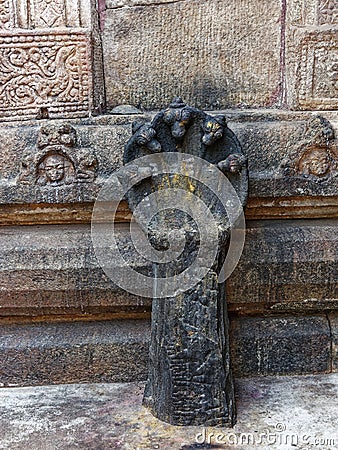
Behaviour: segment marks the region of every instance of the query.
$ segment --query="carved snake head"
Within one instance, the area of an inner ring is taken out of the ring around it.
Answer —
[[[220,115],[213,117],[208,117],[203,124],[202,128],[203,132],[202,142],[207,146],[214,144],[215,142],[223,137],[226,126],[226,119],[224,115]]]
[[[247,160],[245,156],[240,154],[230,154],[225,160],[221,161],[217,164],[218,167],[221,171],[230,173],[235,174],[236,174],[240,173],[242,169],[245,165]]]
[[[187,107],[180,97],[173,100],[168,109],[164,111],[163,119],[166,124],[170,126],[172,136],[177,140],[181,140],[184,136],[192,120],[192,116],[193,112],[191,108]]]
[[[156,138],[156,132],[154,128],[152,128],[150,124],[146,124],[142,125],[133,125],[133,131],[136,132],[136,141],[137,145],[145,147],[152,153],[157,153],[161,151],[161,145]]]

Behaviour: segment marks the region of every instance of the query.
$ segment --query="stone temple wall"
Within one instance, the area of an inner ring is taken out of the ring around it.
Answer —
[[[331,372],[338,370],[338,176],[338,50],[338,8],[336,0],[98,0],[0,0],[0,352],[1,357],[0,384],[32,384],[80,381],[125,381],[146,378],[151,301],[125,293],[105,276],[95,257],[90,238],[91,213],[97,193],[108,176],[122,164],[123,147],[131,135],[132,121],[145,121],[179,94],[189,105],[226,114],[230,128],[236,133],[249,160],[250,189],[247,210],[247,238],[240,264],[227,283],[227,299],[231,320],[233,362],[235,375]],[[126,204],[121,204],[116,217],[121,242],[126,241],[130,214]],[[48,172],[49,165],[62,164],[56,182]]]

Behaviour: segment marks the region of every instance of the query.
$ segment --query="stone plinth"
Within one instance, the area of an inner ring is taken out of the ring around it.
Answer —
[[[232,346],[237,356],[248,345],[255,349],[247,370],[257,374],[258,347],[253,346],[252,333],[243,333],[252,326],[256,336],[263,336],[262,330],[268,330],[272,339],[280,339],[277,326],[271,329],[269,322],[272,317],[293,319],[296,315],[307,320],[291,323],[293,332],[283,338],[285,343],[291,338],[299,350],[287,361],[284,357],[287,346],[272,360],[268,353],[263,373],[275,373],[273,368],[279,367],[281,373],[302,373],[308,367],[317,372],[330,370],[331,360],[327,350],[327,330],[323,328],[324,313],[338,310],[335,271],[337,241],[336,222],[338,208],[337,185],[333,162],[334,141],[330,138],[323,149],[320,131],[331,128],[320,121],[312,122],[313,114],[305,112],[226,110],[229,128],[235,132],[249,160],[250,194],[246,212],[248,218],[246,244],[240,264],[228,282],[227,294],[229,311],[238,334],[233,334]],[[1,152],[0,161],[1,191],[0,222],[3,226],[0,235],[1,320],[4,324],[25,321],[25,326],[36,320],[58,321],[139,318],[149,320],[151,300],[125,294],[106,278],[94,257],[90,239],[91,210],[98,191],[111,172],[121,166],[123,145],[131,134],[133,120],[146,121],[154,116],[147,114],[109,115],[86,119],[36,120],[3,124],[0,129]],[[71,138],[63,150],[75,169],[70,184],[60,182],[44,184],[44,179],[30,177],[35,173],[44,173],[45,166],[40,164],[44,158],[43,141],[38,136],[47,125],[49,139],[59,139],[57,129],[64,124],[73,128],[67,133]],[[71,360],[82,354],[76,348],[80,340],[61,339],[63,331],[56,323],[53,333],[58,336],[55,346],[62,353],[64,348],[74,346],[74,350],[56,361],[55,378],[27,378],[28,383],[58,382],[76,379]],[[318,159],[317,149],[330,153],[330,164],[323,176],[305,172],[309,155]],[[125,368],[132,368],[136,353],[142,354],[142,369],[139,376],[145,378],[149,336],[135,346],[135,353],[126,354]],[[89,148],[98,161],[90,171],[95,177],[84,180],[77,156],[85,154]],[[121,242],[128,244],[126,228],[131,216],[125,202],[120,206],[116,219],[119,223]],[[35,336],[37,328],[27,330],[24,349],[10,354],[18,361],[38,342]],[[13,326],[6,335],[6,342],[12,349],[17,347],[20,328]],[[87,365],[84,380],[100,380],[98,365]],[[108,367],[111,363],[110,354],[115,342],[101,348],[101,362]],[[24,383],[17,370],[10,373],[10,366],[6,364],[7,382]],[[46,361],[47,374],[50,358],[43,351],[51,351],[44,347],[36,354],[36,361]],[[337,113],[324,113],[334,128],[338,123]],[[318,341],[323,357],[314,356],[312,343]],[[115,380],[119,380],[119,368],[115,365],[109,376]],[[316,324],[309,335],[308,321],[313,319]],[[234,368],[237,377],[243,373],[243,365]],[[63,370],[69,355],[69,373]],[[105,333],[98,332],[96,346]],[[142,268],[143,261],[135,259],[135,264]],[[255,319],[246,323],[248,314],[253,315]],[[50,328],[40,332],[50,335]],[[291,337],[298,327],[297,337]],[[238,356],[239,363],[246,356]],[[240,348],[234,349],[237,341]]]

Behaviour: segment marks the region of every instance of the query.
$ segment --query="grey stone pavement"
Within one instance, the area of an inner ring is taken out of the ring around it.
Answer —
[[[320,450],[338,449],[338,373],[329,375],[248,378],[237,380],[238,423],[233,429],[171,426],[155,419],[141,405],[144,383],[102,384],[82,384],[15,388],[1,388],[0,409],[0,448],[25,450],[86,449],[98,450],[113,449],[137,450],[142,449],[184,450],[205,449],[316,449]]]

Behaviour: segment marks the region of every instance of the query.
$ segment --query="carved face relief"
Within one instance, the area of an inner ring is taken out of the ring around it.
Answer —
[[[330,168],[330,159],[328,154],[325,149],[316,149],[306,153],[299,162],[299,172],[303,174],[309,174],[317,177],[321,177],[327,174]]]
[[[59,182],[64,178],[65,170],[65,163],[64,158],[60,155],[52,155],[48,157],[47,157],[45,161],[45,171],[46,177],[49,182]]]
[[[43,126],[39,131],[37,143],[37,151],[29,151],[23,155],[21,163],[21,169],[17,180],[22,183],[54,186],[67,185],[78,182],[85,183],[93,182],[97,176],[98,162],[96,155],[90,148],[75,148],[76,134],[75,129],[65,122],[63,124]]]
[[[203,144],[209,146],[215,143],[215,142],[223,137],[225,126],[226,128],[226,120],[224,116],[217,116],[215,117],[209,117],[203,124],[202,129],[204,133],[202,139]]]
[[[61,154],[57,153],[53,153],[46,156],[39,165],[38,168],[37,183],[41,185],[47,185],[45,184],[56,185],[67,183],[74,181],[74,168],[72,164],[66,157]]]
[[[303,176],[312,178],[313,181],[324,181],[330,177],[336,175],[338,167],[338,150],[333,127],[327,119],[321,116],[315,116],[308,120],[306,125],[303,139],[293,148],[288,157],[282,161],[280,167],[284,176]]]

